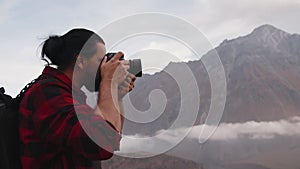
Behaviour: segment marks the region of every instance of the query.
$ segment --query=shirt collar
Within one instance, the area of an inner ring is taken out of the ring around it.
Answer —
[[[48,66],[46,66],[43,71],[42,74],[42,79],[45,78],[53,78],[57,79],[69,87],[71,93],[72,90],[73,94],[77,94],[75,95],[80,97],[78,98],[77,96],[76,99],[82,98],[80,100],[84,98],[84,103],[86,99],[86,96],[84,92],[80,89],[77,87],[72,85],[72,81],[66,74],[59,70],[55,68]]]

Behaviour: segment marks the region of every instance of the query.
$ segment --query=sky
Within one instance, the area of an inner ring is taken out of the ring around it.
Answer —
[[[231,39],[248,34],[255,28],[264,24],[270,24],[287,32],[300,34],[300,25],[298,21],[300,14],[300,0],[203,0],[175,0],[171,1],[155,0],[145,0],[141,1],[135,0],[128,1],[106,0],[93,0],[87,1],[81,0],[51,1],[17,0],[0,0],[0,23],[1,27],[0,36],[1,66],[0,77],[0,86],[4,86],[8,94],[15,96],[21,89],[25,85],[40,74],[44,66],[44,62],[40,61],[39,50],[39,46],[49,35],[54,34],[60,35],[75,27],[82,27],[90,29],[97,32],[110,23],[126,16],[148,12],[153,12],[166,14],[178,17],[188,22],[200,30],[210,43],[212,47],[217,47],[224,39]],[[162,38],[156,39],[150,36],[148,45],[152,47],[163,46],[158,42],[165,42]],[[171,47],[178,53],[187,53],[187,52],[176,47]],[[128,40],[125,46],[135,46],[129,44],[133,41]],[[166,41],[164,45],[170,47],[168,44],[173,44]],[[166,47],[164,52],[169,52],[170,48]],[[121,26],[119,31],[124,31]],[[183,29],[176,30],[172,28],[177,31],[184,31]],[[185,57],[185,61],[189,59]],[[166,59],[166,62],[171,60]]]

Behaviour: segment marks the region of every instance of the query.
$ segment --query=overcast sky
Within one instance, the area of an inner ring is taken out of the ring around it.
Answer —
[[[300,25],[298,21],[300,14],[300,0],[194,0],[175,0],[171,1],[155,0],[134,0],[128,1],[106,0],[93,0],[89,1],[77,0],[57,1],[11,0],[0,0],[0,25],[1,23],[0,42],[1,60],[0,65],[1,69],[0,74],[0,85],[5,87],[9,94],[16,95],[23,86],[37,76],[42,70],[44,63],[39,60],[38,47],[49,34],[62,34],[75,27],[82,27],[97,31],[109,23],[122,17],[145,12],[158,12],[177,16],[189,22],[195,26],[204,34],[214,47],[215,47],[225,39],[230,39],[250,33],[254,28],[264,24],[271,24],[281,29],[290,33],[300,33]]]

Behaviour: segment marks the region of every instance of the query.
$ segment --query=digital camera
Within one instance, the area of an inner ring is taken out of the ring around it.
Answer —
[[[128,72],[135,75],[137,77],[142,77],[142,70],[141,59],[132,59],[134,60],[129,60],[129,67],[130,65]],[[101,64],[100,64],[96,75],[95,84],[95,91],[98,91],[100,86],[101,81],[101,77],[100,68]],[[114,53],[108,53],[104,56],[107,56],[107,61],[108,61],[114,57],[116,53],[112,52]],[[120,60],[124,60],[124,54],[120,59]]]

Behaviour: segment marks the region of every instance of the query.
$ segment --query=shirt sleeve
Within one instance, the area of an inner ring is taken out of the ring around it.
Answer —
[[[86,104],[81,104],[74,100],[71,93],[64,89],[54,85],[51,85],[44,88],[40,88],[38,99],[35,103],[36,113],[35,117],[37,121],[37,127],[38,131],[43,138],[47,140],[48,143],[68,148],[71,152],[92,160],[104,160],[110,158],[115,150],[119,150],[121,135],[106,121],[101,117],[94,114],[94,110]]]

